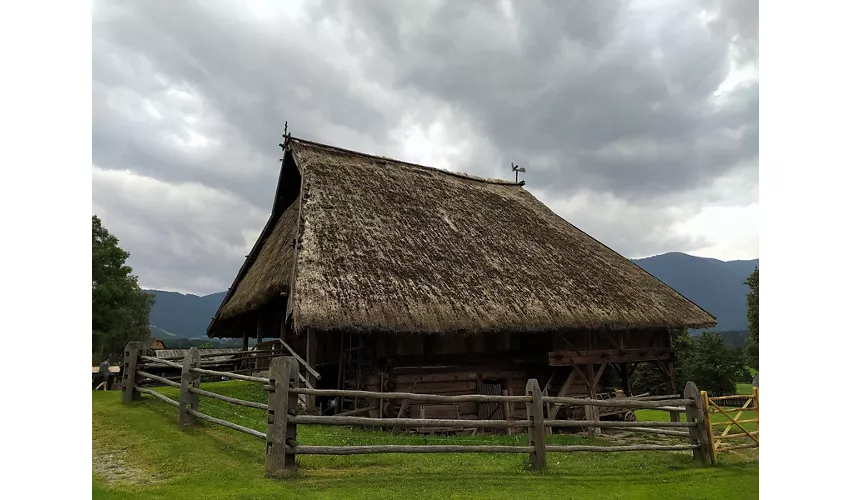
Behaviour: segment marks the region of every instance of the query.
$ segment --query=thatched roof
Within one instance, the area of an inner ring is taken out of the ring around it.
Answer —
[[[209,335],[224,335],[217,323],[254,310],[282,293],[289,293],[294,329],[326,330],[351,329],[416,333],[478,332],[504,330],[534,332],[574,328],[704,328],[717,323],[711,315],[623,257],[558,216],[515,182],[472,177],[290,138],[280,177],[301,173],[302,192],[286,201],[276,194],[276,207],[268,224],[210,326]]]

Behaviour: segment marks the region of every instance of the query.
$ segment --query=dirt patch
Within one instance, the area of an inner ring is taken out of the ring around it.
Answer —
[[[143,470],[128,463],[126,450],[106,450],[92,449],[92,466],[93,472],[106,481],[110,487],[119,484],[129,485],[159,483],[160,479],[150,474]]]
[[[616,443],[625,445],[646,443],[657,444],[689,444],[688,438],[670,436],[639,432],[619,431],[614,431],[606,430],[603,435],[604,438]]]

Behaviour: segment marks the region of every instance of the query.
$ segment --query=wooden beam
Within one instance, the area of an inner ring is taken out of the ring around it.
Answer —
[[[582,352],[574,347],[569,341],[564,338],[564,343],[566,344],[567,348],[575,352],[577,355],[581,356],[582,354]]]
[[[378,408],[378,405],[372,405],[366,407],[358,408],[340,413],[336,414],[336,416],[350,416],[370,411]]]
[[[577,369],[573,367],[567,377],[564,383],[561,387],[558,393],[558,397],[565,397],[573,383],[575,378]]]
[[[283,340],[278,340],[281,344],[301,365],[305,366],[306,370],[314,376],[319,380],[321,380],[321,375],[317,372],[313,366],[309,364],[302,358]]]
[[[264,319],[263,315],[261,311],[257,311],[256,320],[255,327],[256,325],[256,334],[257,344],[261,344],[264,334]]]
[[[589,363],[593,363],[597,364],[605,362],[612,363],[635,362],[657,360],[672,360],[673,354],[672,350],[668,348],[639,348],[637,349],[603,349],[587,351],[581,355],[576,355],[568,351],[561,351],[549,352],[549,366],[585,365]]]
[[[607,340],[613,349],[618,350],[618,351],[623,349],[623,346],[619,345],[617,341],[611,336],[613,334],[610,332],[606,332],[602,334],[606,341]]]
[[[317,345],[316,340],[316,336],[312,329],[307,329],[306,350],[305,356],[306,358],[306,366],[315,367]],[[306,370],[306,385],[310,387],[316,387],[316,377],[310,370]],[[315,410],[315,396],[308,396],[306,403],[307,410]]]
[[[584,381],[586,386],[588,387],[591,385],[589,379],[580,366],[574,366],[573,373],[575,373]]]
[[[540,391],[544,393],[547,392],[549,388],[555,373],[555,370],[553,370],[544,387],[544,388]]]
[[[599,370],[596,374],[594,381],[594,387],[598,385],[600,381],[606,367],[607,367],[607,363],[603,362],[600,366]]]
[[[404,399],[401,404],[396,418],[402,418],[410,403],[410,399]],[[417,378],[410,386],[406,392],[412,392],[415,388],[419,381]],[[391,433],[396,433],[396,428],[395,426],[391,429]]]
[[[592,400],[596,400],[596,386],[598,378],[594,372],[594,367],[592,363],[586,364],[587,374],[586,381],[593,381],[592,385],[589,383],[587,387],[587,395]],[[597,407],[593,406],[585,406],[585,420],[598,421],[599,419],[599,412]],[[597,436],[601,434],[601,429],[597,427],[591,427],[587,429],[588,436]],[[604,368],[604,363],[601,368]]]

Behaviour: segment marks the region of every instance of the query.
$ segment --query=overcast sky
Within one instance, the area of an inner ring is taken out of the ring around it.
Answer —
[[[131,255],[130,261],[143,287],[204,294],[226,290],[268,217],[277,178],[284,121],[293,135],[360,151],[482,176],[512,178],[511,161],[526,167],[526,188],[566,219],[630,258],[677,251],[727,260],[758,258],[758,2],[748,0],[424,1],[118,1],[93,2],[92,145],[93,210]]]

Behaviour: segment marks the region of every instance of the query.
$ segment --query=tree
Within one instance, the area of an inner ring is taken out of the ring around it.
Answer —
[[[94,358],[107,358],[118,360],[126,343],[132,340],[145,340],[149,335],[149,317],[154,298],[140,289],[136,276],[132,275],[132,268],[125,264],[130,254],[118,246],[118,239],[107,230],[97,216],[92,216],[92,351]]]
[[[729,348],[724,341],[723,337],[715,333],[704,332],[693,341],[685,363],[689,378],[701,389],[713,393],[732,394],[736,393],[736,383],[748,378],[744,357],[740,349]]]
[[[687,381],[693,381],[700,389],[715,393],[733,394],[736,390],[736,383],[748,379],[742,351],[728,346],[720,334],[706,332],[696,337],[692,337],[685,332],[677,332],[672,337],[676,360],[674,366],[677,392],[681,393]],[[649,363],[641,363],[636,370],[631,381],[634,393],[649,392],[656,394],[667,394],[665,378]]]
[[[757,370],[759,365],[759,343],[758,320],[759,298],[758,300],[759,278],[759,270],[757,266],[753,272],[744,283],[751,289],[746,298],[747,304],[747,314],[749,334],[746,345],[745,350],[747,361],[751,366]]]

